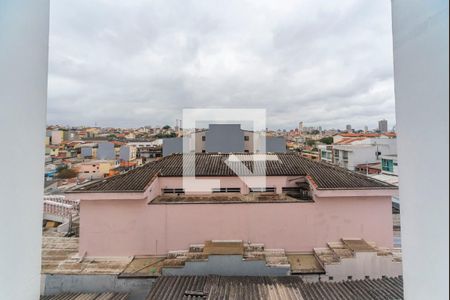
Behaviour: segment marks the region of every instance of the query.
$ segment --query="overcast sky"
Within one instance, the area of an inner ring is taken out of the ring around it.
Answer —
[[[395,125],[390,0],[342,0],[338,1],[322,0],[221,0],[128,0],[124,1],[102,0],[53,0],[51,7],[48,124],[91,125],[119,127],[137,127],[145,125],[175,125],[175,118],[181,118],[183,108],[266,108],[269,128],[295,128],[300,120],[307,126],[322,126],[326,128],[344,128],[347,123],[356,128],[376,128],[378,120],[385,118],[390,121],[389,127]]]

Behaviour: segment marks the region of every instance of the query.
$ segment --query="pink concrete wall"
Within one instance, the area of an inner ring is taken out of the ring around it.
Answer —
[[[80,253],[89,256],[125,256],[151,254],[165,254],[171,250],[187,249],[191,244],[213,239],[226,239],[250,241],[265,244],[267,248],[283,248],[289,251],[310,251],[315,247],[325,246],[327,242],[336,241],[343,237],[365,238],[366,240],[376,242],[379,246],[392,247],[393,242],[391,205],[391,197],[374,197],[317,198],[315,203],[237,204],[186,204],[164,205],[147,205],[148,200],[81,200],[81,220]]]

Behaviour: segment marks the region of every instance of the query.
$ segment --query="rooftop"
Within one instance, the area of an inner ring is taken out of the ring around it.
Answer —
[[[327,283],[323,282],[313,283],[305,283],[298,277],[293,276],[285,277],[248,277],[198,276],[163,276],[158,279],[147,298],[147,300],[203,299],[254,299],[313,300],[319,299],[323,300],[346,299],[371,300],[386,299],[403,299],[403,281],[402,277],[373,280],[349,281],[338,283]]]
[[[243,195],[238,193],[235,194],[229,194],[208,196],[194,195],[196,196],[180,195],[181,196],[173,195],[166,195],[160,196],[151,201],[149,205],[160,204],[176,204],[180,203],[203,204],[211,203],[220,204],[255,203],[312,203],[314,200],[303,200],[291,197],[284,194],[280,195],[276,194]]]
[[[124,300],[128,299],[128,298],[127,294],[119,293],[65,293],[63,294],[51,296],[42,296],[41,295],[40,300]]]
[[[269,159],[246,160],[242,162],[254,175],[279,176],[308,176],[313,182],[317,189],[365,190],[378,189],[394,189],[398,187],[372,179],[360,174],[332,165],[307,159],[295,153],[271,154]],[[151,162],[128,172],[82,186],[70,191],[79,193],[92,192],[143,192],[156,177],[183,177],[183,154],[174,154],[155,161]],[[231,177],[237,176],[227,164],[235,164],[235,168],[242,168],[239,162],[229,160],[230,154],[195,154],[195,166],[192,162],[188,167],[188,173],[194,174],[198,177]],[[245,157],[256,157],[251,154],[239,154],[240,158]]]

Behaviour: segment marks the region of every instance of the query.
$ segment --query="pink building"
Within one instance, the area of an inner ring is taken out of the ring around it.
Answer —
[[[228,154],[196,154],[195,169],[187,169],[199,181],[194,184],[193,177],[183,178],[183,155],[172,155],[133,170],[125,174],[119,175],[78,188],[68,193],[68,197],[81,200],[80,254],[91,257],[104,256],[164,255],[173,250],[187,249],[192,244],[202,243],[208,240],[239,240],[265,244],[267,248],[281,248],[291,252],[311,250],[342,238],[362,238],[388,248],[393,247],[392,202],[391,197],[397,194],[397,187],[324,163],[312,161],[295,154],[273,154],[259,157],[254,163],[255,156],[248,154],[239,156],[254,174],[242,180],[232,171]],[[263,182],[264,186],[248,188],[249,180]],[[258,171],[266,166],[265,177]]]

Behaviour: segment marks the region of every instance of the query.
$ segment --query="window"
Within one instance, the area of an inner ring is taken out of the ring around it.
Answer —
[[[203,142],[206,141],[206,136],[202,136],[202,140]]]
[[[166,188],[162,190],[163,192],[163,194],[184,194],[185,192],[185,190],[184,189],[180,189],[176,188],[175,189],[171,188]]]
[[[212,191],[212,193],[240,193],[241,191],[241,189],[239,188],[213,188]]]
[[[348,160],[349,158],[349,152],[347,151],[343,151],[343,158],[344,160]]]
[[[393,172],[394,170],[394,164],[392,160],[390,160],[382,159],[382,170],[388,172]]]
[[[251,151],[247,150],[244,150],[245,153],[249,153]]]
[[[274,193],[276,192],[276,188],[272,187],[267,187],[263,188],[250,188],[250,192],[255,193]]]
[[[250,137],[248,136],[244,136],[244,141],[249,141],[250,139]]]

